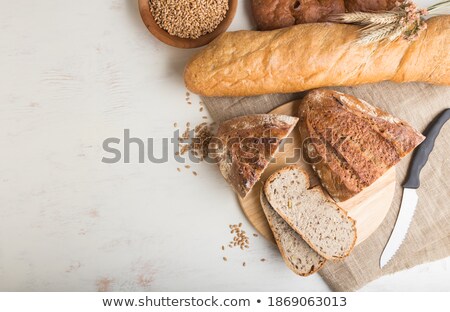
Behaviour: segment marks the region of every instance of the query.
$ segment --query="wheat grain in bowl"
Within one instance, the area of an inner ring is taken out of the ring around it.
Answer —
[[[149,0],[150,10],[157,24],[171,35],[183,38],[195,39],[212,32],[216,29],[226,16],[229,6],[228,0]]]

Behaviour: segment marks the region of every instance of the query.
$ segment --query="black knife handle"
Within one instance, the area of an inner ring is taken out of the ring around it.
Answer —
[[[440,132],[440,131],[443,126],[450,118],[450,108],[443,111],[431,122],[423,133],[426,138],[420,145],[416,150],[413,156],[409,169],[407,178],[404,183],[403,187],[415,189],[419,188],[420,184],[420,172],[427,162],[428,158],[434,147],[435,141]]]

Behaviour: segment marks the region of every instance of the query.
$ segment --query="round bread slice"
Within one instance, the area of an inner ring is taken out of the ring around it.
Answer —
[[[260,201],[269,224],[282,257],[287,266],[296,274],[304,277],[315,273],[321,269],[325,263],[327,261],[312,249],[302,238],[298,233],[294,231],[272,207],[265,196],[263,189],[261,189],[260,196]]]
[[[356,242],[357,234],[354,220],[349,217],[346,212],[329,199],[324,193],[320,186],[309,189],[310,185],[307,173],[297,166],[289,166],[278,171],[271,175],[265,184],[264,191],[268,201],[277,213],[319,254],[328,260],[341,259],[349,255]]]

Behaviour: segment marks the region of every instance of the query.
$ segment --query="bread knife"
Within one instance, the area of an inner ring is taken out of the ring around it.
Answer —
[[[409,169],[407,177],[403,185],[403,195],[399,213],[392,232],[380,258],[380,268],[382,268],[392,259],[403,242],[405,238],[414,215],[418,200],[417,190],[420,185],[420,172],[427,162],[428,158],[434,147],[435,141],[443,126],[450,117],[450,107],[439,114],[428,126],[423,134],[426,138],[419,146],[414,153]]]

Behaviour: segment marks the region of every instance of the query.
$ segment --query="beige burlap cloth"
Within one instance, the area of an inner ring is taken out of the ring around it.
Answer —
[[[406,158],[398,165],[396,193],[390,210],[383,223],[370,238],[356,247],[351,255],[342,262],[334,263],[328,262],[320,274],[334,291],[354,291],[383,275],[390,274],[424,263],[444,258],[450,256],[450,122],[448,122],[441,131],[429,160],[421,174],[421,186],[418,191],[419,197],[418,207],[406,239],[394,258],[382,271],[379,267],[380,255],[392,230],[400,206],[402,191],[401,185],[405,178],[411,155]],[[429,122],[442,110],[450,107],[450,87],[435,86],[417,83],[399,84],[384,82],[383,83],[333,89],[354,95],[371,103],[410,123],[418,130],[423,131]],[[302,97],[302,93],[297,94],[270,95],[240,98],[202,98],[214,120],[218,122],[240,115],[259,113],[266,113],[278,106],[291,100]]]

